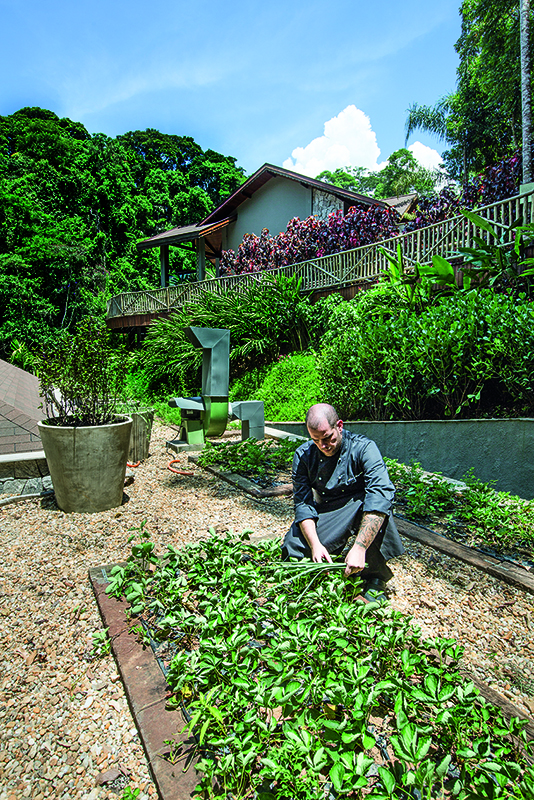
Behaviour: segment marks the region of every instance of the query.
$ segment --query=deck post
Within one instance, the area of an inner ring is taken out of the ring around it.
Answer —
[[[201,237],[197,241],[197,281],[201,281],[205,280],[205,268],[206,264],[205,251],[205,240]]]
[[[161,277],[161,287],[163,288],[167,286],[169,281],[169,245],[160,245],[160,255]]]

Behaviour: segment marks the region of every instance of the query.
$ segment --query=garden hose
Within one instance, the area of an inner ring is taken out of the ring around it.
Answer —
[[[131,463],[127,462],[127,467],[134,468],[138,467],[139,466],[141,462],[139,461],[135,463]]]
[[[176,469],[170,466],[174,463],[180,462],[179,461],[179,459],[174,459],[169,462],[168,467],[169,470],[174,473],[177,474],[188,476],[194,476],[195,473],[193,471],[181,470]]]
[[[8,505],[9,504],[19,502],[26,500],[49,497],[55,493],[52,489],[48,491],[44,491],[40,493],[28,494],[15,496],[11,496],[5,499],[0,500],[0,506]]]

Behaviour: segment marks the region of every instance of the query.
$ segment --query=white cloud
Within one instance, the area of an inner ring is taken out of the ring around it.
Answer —
[[[425,145],[418,141],[416,141],[408,147],[421,166],[431,170],[434,169],[443,163],[441,155],[435,150]]]
[[[377,143],[376,134],[372,129],[369,117],[354,105],[349,105],[335,117],[324,123],[324,135],[313,140],[304,147],[298,147],[293,150],[291,156],[282,163],[284,167],[314,178],[324,170],[333,170],[350,166],[361,166],[375,172],[383,168],[387,162],[377,162],[381,152]],[[408,149],[412,152],[420,164],[432,170],[443,161],[438,152],[417,141],[410,145]]]
[[[326,122],[324,126],[324,135],[315,139],[306,146],[294,148],[292,157],[285,160],[283,166],[309,176],[314,177],[325,169],[332,171],[347,166],[362,166],[373,170],[377,168],[377,160],[380,153],[375,134],[371,127],[370,119],[365,113],[353,105],[349,105],[335,117]]]

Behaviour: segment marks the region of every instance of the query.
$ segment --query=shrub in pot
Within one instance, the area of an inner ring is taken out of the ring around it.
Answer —
[[[111,346],[109,333],[104,325],[89,317],[78,324],[73,334],[63,331],[58,337],[37,359],[37,367],[47,420],[37,423],[50,472],[58,505],[65,512],[97,512],[116,507],[122,503],[124,482],[132,422],[129,416],[116,414],[117,402],[124,385],[126,364],[123,348],[115,349]]]

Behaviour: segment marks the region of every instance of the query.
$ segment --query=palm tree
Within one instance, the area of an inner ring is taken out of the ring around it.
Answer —
[[[411,134],[417,130],[422,130],[435,135],[440,139],[451,145],[459,144],[458,135],[452,134],[449,124],[453,110],[452,100],[454,96],[450,95],[440,99],[435,106],[419,105],[415,103],[408,108],[408,116],[406,122],[406,132],[405,147]],[[462,144],[463,175],[465,182],[468,178],[468,167],[467,148],[465,140]]]
[[[412,133],[419,129],[435,135],[449,143],[453,141],[448,137],[447,122],[451,110],[448,96],[441,99],[434,107],[421,105],[415,103],[409,107],[406,125],[406,136],[405,145]]]

